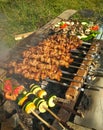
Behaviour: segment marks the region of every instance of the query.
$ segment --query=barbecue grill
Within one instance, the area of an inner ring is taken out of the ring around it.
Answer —
[[[48,112],[44,113],[40,113],[40,111],[34,112],[36,111],[32,111],[32,115],[34,115],[30,117],[32,118],[34,123],[32,124],[34,128],[35,129],[39,129],[35,124],[35,121],[39,121],[40,129],[46,129],[57,130],[64,129],[64,128],[72,130],[74,128],[71,128],[67,122],[67,121],[72,120],[73,122],[73,117],[76,115],[83,117],[83,115],[76,110],[74,106],[79,106],[78,105],[81,100],[81,98],[86,90],[97,91],[102,87],[98,86],[94,86],[93,81],[99,76],[103,76],[100,66],[100,56],[101,48],[100,41],[95,39],[91,42],[83,42],[75,49],[71,49],[70,54],[70,55],[73,60],[74,61],[69,64],[69,67],[63,67],[65,66],[60,67],[62,75],[59,80],[53,79],[47,77],[44,79],[37,81],[33,79],[29,79],[19,74],[14,74],[8,73],[9,70],[8,65],[11,61],[21,62],[24,59],[20,56],[24,51],[29,49],[29,48],[34,46],[38,46],[38,43],[41,43],[48,35],[49,30],[51,26],[53,24],[54,24],[53,21],[51,25],[51,23],[39,30],[24,40],[19,43],[15,48],[13,48],[6,62],[1,64],[0,65],[0,66],[6,70],[6,76],[12,78],[12,79],[16,79],[19,84],[23,84],[24,85],[27,92],[32,90],[29,87],[31,84],[40,86],[42,88],[39,90],[44,89],[47,94],[47,96],[52,94],[53,96],[54,94],[54,103],[55,107],[51,108],[46,108],[44,109]],[[57,17],[58,21],[59,21],[61,16]],[[3,81],[3,77],[1,75],[1,82]],[[45,125],[41,124],[42,121]],[[46,120],[47,122],[44,121]]]

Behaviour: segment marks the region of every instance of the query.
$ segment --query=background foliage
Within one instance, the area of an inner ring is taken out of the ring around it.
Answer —
[[[0,0],[0,33],[1,31],[0,37],[2,40],[6,40],[7,44],[11,47],[11,46],[15,45],[16,41],[14,39],[14,35],[28,32],[36,30],[45,24],[49,21],[57,16],[64,11],[68,9],[74,9],[78,10],[89,9],[94,11],[95,13],[95,17],[97,17],[97,19],[100,15],[102,18],[103,10],[103,1],[101,0],[82,0],[84,1],[78,0]]]

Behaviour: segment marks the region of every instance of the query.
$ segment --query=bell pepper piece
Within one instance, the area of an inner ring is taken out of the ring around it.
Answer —
[[[24,86],[21,85],[21,86],[16,87],[13,91],[14,96],[15,95],[19,95],[24,89]]]
[[[11,80],[8,79],[4,81],[3,91],[6,93],[7,92],[12,92],[12,84]]]
[[[91,30],[95,31],[99,30],[99,26],[97,25],[95,25],[91,27]]]

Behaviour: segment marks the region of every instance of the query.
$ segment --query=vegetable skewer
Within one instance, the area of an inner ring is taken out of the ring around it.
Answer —
[[[65,122],[61,119],[53,112],[48,108],[46,104],[42,103],[41,109],[43,110],[43,108],[47,111],[56,119],[57,119],[58,122],[62,124],[61,127],[62,125],[68,129],[73,130],[73,129],[68,126],[66,122]],[[33,102],[36,104],[36,103],[38,99],[39,101],[41,96],[41,95],[36,94],[42,91],[43,93],[42,92],[43,96],[42,94],[42,97],[46,96],[43,94],[44,93],[46,92],[42,90],[44,89],[41,90],[40,86],[38,86],[34,84],[30,85],[31,90],[34,94],[38,95],[39,98],[37,99],[36,100],[35,102],[35,98]],[[50,97],[49,96],[47,103],[49,107],[54,107],[55,105],[56,104],[52,101],[55,100],[56,96],[54,95]],[[44,102],[42,98],[41,100],[42,102]],[[39,108],[41,107],[39,106],[38,106]],[[46,95],[47,95],[47,94],[46,93]],[[39,97],[39,96],[40,96],[40,97]]]
[[[24,109],[26,113],[30,114],[30,108],[34,111],[36,109],[40,110],[38,111],[42,113],[43,113],[47,111],[56,119],[59,121],[57,122],[59,122],[67,128],[70,128],[66,123],[61,120],[58,116],[49,109],[45,100],[41,98],[37,98],[34,94],[30,93],[28,93],[18,101],[18,105],[22,106],[23,104],[23,111]],[[30,94],[32,97],[33,98],[34,98],[32,102],[30,101],[29,102],[27,99],[27,96],[29,100],[30,100],[30,96],[29,98]],[[35,85],[36,90],[37,89],[37,85]],[[25,105],[25,100],[27,100],[26,104]],[[35,90],[33,87],[34,91],[35,91]],[[38,89],[39,91],[39,86]],[[34,104],[36,105],[33,105]]]
[[[42,118],[30,107],[28,109],[28,106],[26,106],[25,111],[30,114],[31,113],[32,114],[42,122],[49,128],[51,128],[53,130],[58,130],[52,126]],[[33,105],[32,101],[31,104]]]
[[[49,107],[53,107],[57,104],[58,106],[57,102],[60,103],[58,102],[69,103],[69,101],[65,99],[60,98],[55,95],[53,95],[49,97],[47,101],[47,103]],[[51,113],[49,114],[52,114],[56,119],[57,117],[58,121],[62,120],[57,116],[56,117],[55,113],[53,113],[48,107],[44,108],[49,112]],[[71,109],[71,111],[72,111],[79,116],[81,117],[81,115],[77,114],[78,113],[74,112],[75,111]],[[33,87],[33,84],[32,85]],[[35,86],[35,85],[34,84],[34,86]],[[44,107],[45,107],[45,106],[44,105]],[[69,110],[70,110],[70,109],[69,108]],[[66,126],[66,125],[65,124],[65,126]]]
[[[24,111],[28,114],[33,114],[35,116],[49,128],[53,129],[51,130],[55,130],[57,129],[52,126],[38,115],[35,111],[35,110],[37,106],[35,106],[35,105],[32,101],[28,101],[30,100],[30,97],[27,96],[31,95],[31,93],[27,93],[26,95],[21,95],[21,99],[18,100],[18,105],[21,106]],[[35,96],[36,95],[32,95],[32,97],[35,98]],[[28,100],[27,101],[27,99],[28,99]],[[25,101],[26,101],[26,102],[25,103]],[[34,96],[34,97],[33,97],[33,96]]]

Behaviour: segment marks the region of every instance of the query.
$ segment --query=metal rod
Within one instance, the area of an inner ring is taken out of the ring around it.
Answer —
[[[36,117],[47,126],[47,127],[52,129],[53,130],[58,130],[51,125],[38,115],[35,111],[31,110],[31,113]]]
[[[103,77],[103,74],[94,74],[95,77]]]
[[[89,50],[91,48],[89,47],[84,46],[80,46],[77,48],[82,49]]]
[[[87,90],[85,89],[95,91],[99,91],[99,89],[97,88],[92,87],[88,87],[82,88],[84,87],[80,88],[82,87],[72,86],[71,85],[69,86],[79,91],[85,92],[83,91]]]
[[[85,82],[84,83],[85,85],[90,86],[91,86],[89,89],[89,87],[86,87],[82,89],[83,88],[79,88],[76,86],[72,86],[66,83],[62,83],[54,80],[48,79],[46,79],[46,81],[54,83],[59,84],[63,86],[69,87],[70,86],[71,87],[78,90],[79,91],[84,91],[86,89],[90,90],[88,89],[92,90],[93,90],[93,89],[90,88],[92,87],[95,87],[94,90],[95,91],[99,91],[99,88],[103,89],[103,87],[95,85],[89,84]],[[84,84],[81,82],[77,81],[78,82]],[[72,82],[76,82],[75,80]],[[77,88],[78,88],[79,89],[77,89]]]
[[[95,87],[95,85],[87,83],[88,82],[83,82],[75,80],[69,78],[61,77],[61,79],[62,79],[74,82],[79,83],[81,83],[82,86],[83,84],[88,86]],[[97,88],[101,88],[101,87],[96,85]],[[90,89],[88,88],[83,88],[86,89]],[[72,85],[72,87],[73,87],[73,86]],[[103,87],[102,86],[102,88],[103,88]]]
[[[89,71],[95,74],[93,75],[103,75],[103,72],[98,70],[91,70]]]
[[[73,63],[84,66],[89,66],[89,65],[82,63],[77,62],[73,61],[72,63]]]
[[[81,77],[86,78],[83,76],[79,75],[76,73],[72,73],[65,71],[62,70],[63,75],[64,74],[71,75],[79,77]]]
[[[103,72],[103,68],[98,68],[97,72],[102,73],[103,74],[102,70]]]
[[[55,101],[63,103],[70,104],[70,100],[65,99],[58,97],[57,97],[53,100]]]
[[[85,50],[89,50],[90,48],[90,47],[83,46],[79,46],[78,48],[85,49]],[[94,46],[95,47],[97,45],[92,45],[92,47]],[[92,50],[96,50],[93,48],[90,49]]]
[[[59,84],[63,86],[67,86],[68,88],[69,84],[65,83],[63,83],[53,80],[47,78],[46,81],[49,82]]]
[[[73,65],[69,65],[70,68],[74,68],[83,70],[87,70],[87,68],[77,67],[79,66]]]
[[[90,56],[95,54],[95,52],[88,52],[90,53],[87,52],[83,50],[81,50],[75,49],[77,50],[72,50],[69,52],[74,53],[81,54],[86,56],[87,54],[88,53],[89,56],[90,54]]]
[[[80,59],[88,61],[92,61],[94,60],[89,60],[89,59],[85,57],[85,58],[74,55],[71,55],[71,57],[78,59]]]
[[[85,51],[80,51],[77,49],[69,51],[72,53],[74,53],[86,55],[88,53]]]
[[[85,82],[84,81],[84,85],[90,86],[93,87],[100,89],[103,89],[103,87],[101,86],[90,84],[89,84]]]
[[[96,47],[100,46],[100,43],[93,44],[91,43],[82,41],[84,42],[82,44],[86,45],[90,45],[91,47],[91,45]]]
[[[88,45],[92,45],[92,43],[82,41],[84,42],[81,44]]]
[[[61,79],[73,82],[79,83],[83,84],[83,82],[72,79],[71,78],[61,77]]]

